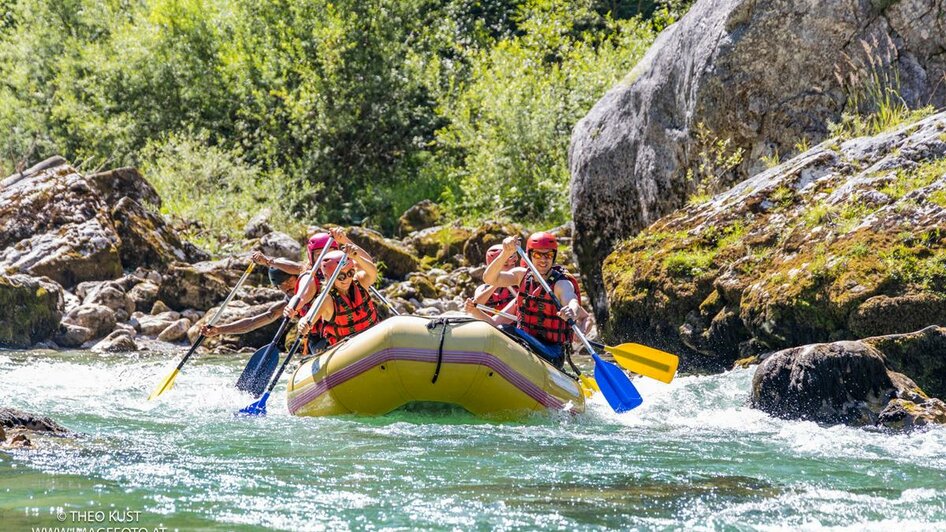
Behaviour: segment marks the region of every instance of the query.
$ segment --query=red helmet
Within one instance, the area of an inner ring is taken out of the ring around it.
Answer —
[[[553,250],[557,251],[558,245],[556,237],[550,233],[542,231],[531,234],[527,241],[526,249],[527,251],[536,250]]]
[[[503,244],[497,244],[492,246],[486,251],[486,255],[485,262],[488,266],[492,262],[502,253],[503,249]]]
[[[308,241],[307,248],[310,262],[313,262],[317,256],[316,253],[321,251],[325,246],[328,241],[332,238],[330,234],[325,232],[315,233]],[[339,249],[338,243],[332,239],[332,243],[329,249]]]
[[[326,279],[330,278],[336,269],[338,265],[346,255],[341,251],[329,251],[324,257],[321,263],[321,270]],[[352,262],[348,261],[343,269],[347,270],[352,267]]]

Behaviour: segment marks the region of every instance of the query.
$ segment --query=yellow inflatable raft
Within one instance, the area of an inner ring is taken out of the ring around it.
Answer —
[[[496,415],[507,417],[533,411],[553,410],[579,413],[584,410],[584,397],[576,381],[553,367],[501,332],[484,322],[460,318],[427,318],[415,316],[395,316],[303,363],[290,378],[287,390],[288,410],[296,416],[322,416],[346,414],[383,415],[411,402],[436,402],[457,405],[476,415]]]

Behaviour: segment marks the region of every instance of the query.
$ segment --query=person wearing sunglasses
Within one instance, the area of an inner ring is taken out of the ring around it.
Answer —
[[[517,319],[516,325],[501,325],[502,329],[521,338],[531,345],[534,351],[560,370],[571,347],[571,328],[567,321],[578,319],[582,314],[578,281],[561,266],[555,264],[558,247],[557,237],[547,232],[535,232],[527,239],[526,252],[538,271],[545,279],[563,306],[558,311],[553,300],[527,267],[506,268],[508,261],[516,259],[517,237],[507,237],[503,242],[501,252],[487,267],[483,275],[484,282],[497,288],[516,287],[515,312]],[[472,314],[482,320],[482,312]]]
[[[332,346],[347,337],[366,330],[380,321],[377,310],[368,289],[377,279],[377,269],[373,262],[366,257],[356,245],[344,244],[340,251],[332,251],[326,254],[321,263],[321,271],[325,279],[330,279],[346,255],[350,258],[342,268],[329,292],[330,297],[325,298],[320,308],[315,311],[316,321],[322,320],[322,335]],[[300,334],[307,334],[310,328],[300,321],[299,330]]]

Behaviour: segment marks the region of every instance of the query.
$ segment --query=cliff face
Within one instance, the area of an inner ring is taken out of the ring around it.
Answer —
[[[727,183],[736,183],[764,169],[761,157],[794,153],[799,143],[814,144],[827,137],[827,122],[837,121],[850,102],[851,89],[875,83],[880,89],[895,88],[910,107],[946,104],[946,5],[943,1],[855,2],[836,0],[805,2],[782,0],[699,0],[681,21],[667,29],[623,84],[609,92],[574,129],[570,151],[572,215],[575,223],[576,251],[586,287],[601,322],[605,319],[609,308],[600,276],[601,263],[615,244],[684,205],[697,184],[686,173],[697,166],[702,147],[696,132],[699,124],[744,152],[743,162],[720,178]]]
[[[917,331],[929,325],[946,325],[946,113],[940,113],[892,132],[844,141],[830,140],[751,178],[701,204],[692,204],[658,221],[637,236],[620,244],[604,261],[603,282],[612,308],[605,328],[612,338],[634,338],[684,354],[682,366],[692,369],[715,370],[730,367],[736,359],[768,351],[807,344]],[[915,368],[910,377],[923,373]]]

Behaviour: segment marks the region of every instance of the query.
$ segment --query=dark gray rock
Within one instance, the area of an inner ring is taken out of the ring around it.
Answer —
[[[134,340],[134,334],[124,329],[117,329],[111,333],[106,337],[94,345],[91,350],[98,353],[113,353],[132,352],[138,350],[138,346]]]
[[[142,176],[136,168],[130,167],[124,167],[88,175],[87,178],[98,190],[107,206],[115,206],[125,196],[140,204],[149,206],[154,209],[159,209],[162,204],[161,199],[154,187]]]
[[[272,257],[281,257],[296,261],[300,260],[302,250],[301,245],[297,241],[287,234],[277,231],[273,231],[263,236],[260,240],[257,248],[266,255]]]
[[[164,220],[161,216],[145,208],[132,198],[123,197],[115,204],[110,213],[117,231],[121,238],[120,255],[123,267],[128,270],[140,267],[161,268],[174,261],[189,261],[207,256],[206,253],[182,241],[175,232]]]
[[[0,267],[6,266],[36,276],[47,276],[68,289],[83,281],[112,279],[122,276],[118,250],[120,240],[112,225],[107,209],[94,187],[70,166],[63,165],[44,169],[0,190]]]
[[[70,430],[46,416],[42,416],[30,413],[22,410],[11,408],[0,408],[0,425],[6,429],[17,428],[21,428],[37,432],[47,432],[57,435],[63,436],[73,434]]]
[[[115,315],[115,311],[105,306],[97,304],[83,304],[66,314],[62,319],[63,323],[80,326],[92,331],[92,339],[104,337],[108,334],[115,328],[117,321]]]
[[[21,274],[7,275],[0,273],[0,347],[14,347],[23,348],[48,339],[58,332],[64,304],[63,290],[58,284],[47,278],[36,278]]]
[[[432,227],[439,223],[442,215],[439,206],[429,199],[423,200],[411,207],[400,216],[398,226],[398,234],[402,236],[417,231]]]
[[[888,369],[882,352],[863,342],[843,341],[826,344],[816,344],[788,349],[771,354],[759,365],[753,379],[750,405],[780,418],[809,420],[829,424],[847,424],[855,426],[879,425],[894,429],[910,428],[930,423],[946,423],[941,400],[931,399],[909,378]]]
[[[879,77],[899,74],[900,93],[910,106],[946,105],[946,83],[942,82],[946,68],[946,12],[940,2],[911,1],[879,2],[831,0],[803,6],[792,0],[698,0],[680,22],[667,28],[625,80],[606,94],[575,127],[570,148],[571,202],[575,231],[575,246],[585,285],[601,322],[609,308],[600,277],[600,265],[617,242],[634,235],[655,220],[683,206],[697,184],[687,178],[687,170],[696,168],[701,150],[695,130],[700,123],[718,139],[730,139],[732,147],[745,149],[744,163],[720,176],[722,184],[738,182],[763,169],[762,155],[794,153],[796,143],[807,139],[813,145],[826,137],[828,121],[838,121],[847,101],[846,87],[853,77],[870,78],[870,55],[876,64]]]
[[[915,332],[872,337],[863,339],[862,342],[875,348],[884,354],[888,365],[894,370],[908,375],[918,383],[924,390],[937,397],[946,397],[946,326],[931,326]]]

